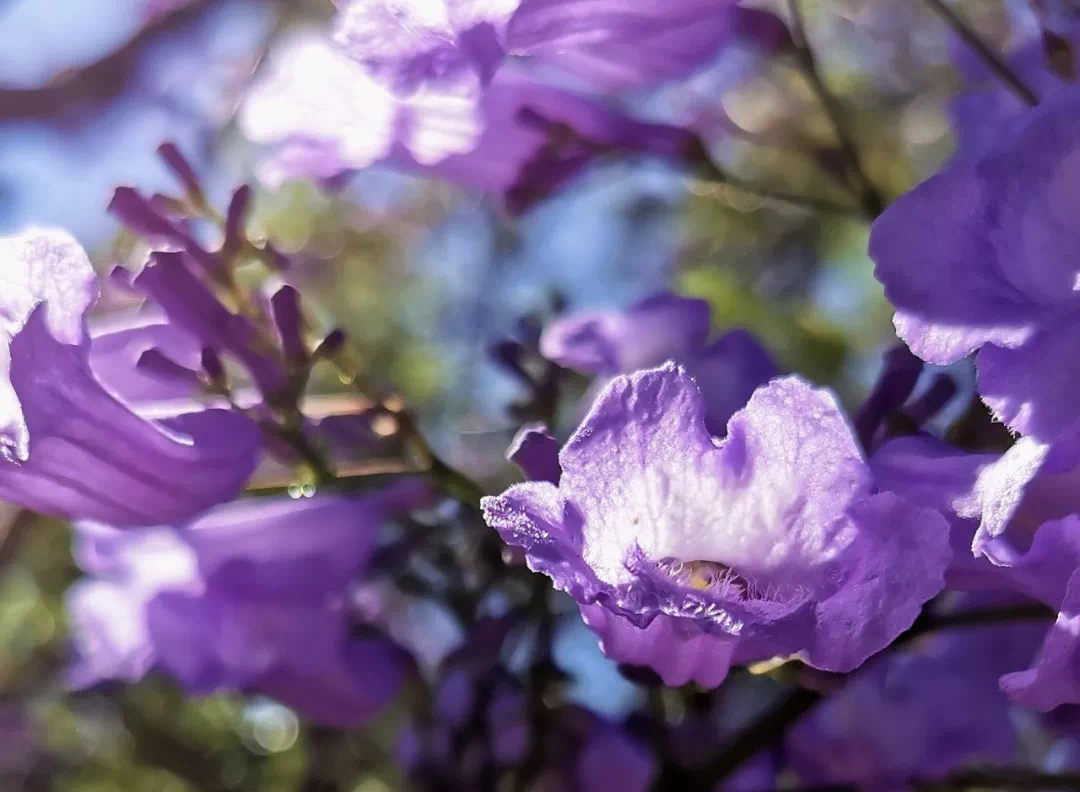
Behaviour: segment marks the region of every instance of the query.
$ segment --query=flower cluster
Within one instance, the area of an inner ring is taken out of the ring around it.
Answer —
[[[429,501],[432,490],[422,481],[405,478],[381,490],[329,493],[319,487],[335,472],[333,450],[348,438],[341,416],[312,420],[299,407],[311,366],[340,348],[340,333],[332,332],[312,347],[296,289],[280,283],[264,301],[248,302],[234,285],[233,268],[245,248],[283,268],[288,263],[270,247],[255,249],[243,231],[249,188],[235,191],[225,219],[221,245],[212,252],[196,239],[192,218],[206,202],[199,179],[178,150],[167,144],[160,153],[185,186],[184,199],[149,201],[127,187],[117,189],[111,209],[154,247],[136,275],[116,268],[105,286],[144,299],[141,309],[101,328],[87,318],[101,288],[86,253],[63,231],[36,228],[2,241],[6,287],[0,312],[4,318],[4,420],[0,494],[29,509],[75,521],[77,564],[90,576],[68,592],[75,658],[67,674],[72,686],[83,687],[111,679],[136,681],[152,670],[164,671],[194,693],[231,689],[270,694],[324,723],[356,725],[379,713],[409,675],[410,664],[392,640],[364,624],[352,593],[378,546],[383,523]],[[300,470],[288,493],[237,501],[247,485],[283,466]]]
[[[332,31],[276,30],[235,119],[260,152],[264,185],[302,175],[335,192],[372,164],[447,180],[490,196],[493,259],[515,247],[521,212],[554,196],[598,160],[660,158],[679,192],[739,189],[758,194],[744,215],[781,203],[782,235],[798,236],[818,211],[865,214],[868,254],[892,315],[895,336],[842,347],[858,353],[813,366],[792,334],[828,346],[819,313],[832,297],[828,280],[735,260],[731,280],[673,279],[687,297],[650,282],[627,296],[555,294],[542,315],[513,308],[479,332],[475,398],[490,382],[520,397],[490,425],[483,404],[469,412],[469,430],[447,432],[445,404],[419,405],[318,304],[323,261],[273,241],[257,211],[262,188],[246,183],[222,195],[171,142],[157,151],[180,188],[170,195],[117,186],[107,210],[126,230],[103,271],[68,231],[36,226],[0,239],[0,500],[69,525],[78,579],[67,588],[67,687],[87,694],[159,674],[192,697],[226,692],[272,699],[311,723],[308,789],[345,788],[324,780],[319,751],[392,756],[399,777],[423,789],[767,789],[788,784],[880,790],[976,787],[1076,788],[1080,754],[1080,353],[1080,87],[1071,83],[1080,18],[1063,3],[1036,3],[1001,55],[947,3],[927,2],[954,35],[952,54],[970,85],[952,104],[960,148],[939,171],[889,203],[851,133],[849,112],[830,90],[799,2],[783,17],[730,0],[337,0]],[[808,135],[800,151],[848,202],[750,186],[716,163],[752,136],[717,108],[731,137],[707,141],[701,114],[664,108],[671,94],[737,50],[752,52],[723,75],[743,86],[764,52],[808,85],[834,142]],[[382,716],[401,730],[358,748],[347,733]],[[150,20],[197,13],[198,2],[141,3]],[[592,678],[568,656],[575,635],[587,634]],[[477,436],[493,454],[460,453]]]
[[[329,179],[351,170],[381,162],[503,195],[510,209],[521,211],[564,185],[592,161],[604,155],[647,155],[692,168],[706,164],[695,131],[640,119],[600,99],[597,94],[645,90],[697,70],[726,45],[742,41],[763,49],[783,46],[786,31],[781,21],[766,12],[744,8],[732,0],[680,0],[660,6],[650,0],[575,3],[564,0],[438,0],[434,3],[341,1],[332,42],[323,36],[295,36],[245,103],[241,121],[250,138],[276,148],[264,167],[273,180],[302,176]]]

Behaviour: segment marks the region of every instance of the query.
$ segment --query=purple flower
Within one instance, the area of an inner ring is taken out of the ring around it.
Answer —
[[[995,145],[976,158],[957,161],[899,200],[875,223],[869,244],[878,277],[896,308],[895,323],[898,334],[920,358],[932,363],[951,363],[977,350],[978,390],[993,413],[1015,431],[1050,438],[1080,416],[1071,388],[1080,376],[1074,349],[1080,334],[1080,300],[1077,296],[1078,263],[1073,252],[1080,246],[1080,232],[1071,219],[1080,208],[1077,169],[1080,159],[1080,90],[1069,88],[1001,128]]]
[[[1043,711],[1048,711],[1062,704],[1080,704],[1080,516],[1072,516],[1062,520],[1045,523],[1036,533],[1029,550],[1008,563],[1010,577],[1016,586],[1033,597],[1049,605],[1057,611],[1056,621],[1050,628],[1031,668],[1004,675],[1001,680],[1002,689],[1020,704]]]
[[[759,389],[728,423],[726,440],[717,440],[705,429],[706,403],[696,384],[682,369],[669,365],[612,379],[558,457],[562,472],[558,485],[543,481],[520,484],[482,502],[485,519],[511,544],[524,548],[531,569],[547,574],[578,601],[608,653],[621,661],[652,666],[670,686],[693,680],[706,685],[718,685],[730,664],[794,653],[816,668],[850,671],[909,627],[924,602],[938,592],[951,554],[945,518],[888,492],[874,493],[874,482],[851,430],[833,397],[795,377],[775,379]]]
[[[1000,458],[992,454],[971,454],[955,448],[929,435],[918,435],[892,439],[873,452],[869,461],[878,485],[920,506],[938,511],[949,521],[953,557],[945,577],[948,588],[966,591],[998,590],[1008,587],[1001,571],[987,559],[973,555],[971,547],[980,524],[979,509],[974,494],[976,483],[981,472],[994,464]]]
[[[744,329],[731,330],[708,345],[710,317],[708,304],[703,300],[660,294],[645,299],[622,311],[606,310],[581,312],[559,320],[546,327],[541,339],[541,354],[565,367],[606,379],[618,374],[659,365],[669,360],[680,363],[697,382],[706,400],[706,426],[713,435],[722,436],[729,418],[748,401],[755,389],[777,374],[777,369],[766,350]]]
[[[488,82],[508,54],[540,62],[575,76],[598,89],[611,90],[647,87],[691,73],[711,59],[736,30],[741,30],[742,15],[732,0],[673,0],[661,4],[651,0],[439,0],[435,2],[397,1],[376,4],[363,0],[337,0],[341,9],[336,28],[336,40],[356,59],[397,90],[408,93],[424,87],[442,89],[450,82],[458,92],[463,82],[477,87]]]
[[[250,92],[239,119],[248,138],[274,147],[262,170],[266,181],[277,182],[296,177],[330,179],[348,171],[379,163],[446,180],[474,189],[508,194],[512,208],[520,210],[563,185],[600,156],[610,152],[651,155],[679,164],[691,162],[696,153],[694,134],[678,127],[640,122],[597,101],[505,71],[496,76],[478,100],[452,94],[419,93],[403,98],[393,96],[369,77],[361,66],[315,35],[288,43],[272,61],[264,79]]]
[[[606,90],[645,88],[690,74],[710,61],[735,33],[746,33],[763,14],[740,8],[730,0],[676,0],[662,4],[651,0],[622,0],[613,3],[602,0],[522,0],[521,6],[508,23],[507,48],[513,54],[523,54],[560,69],[599,89]]]
[[[190,408],[155,421],[142,417],[98,380],[91,362],[91,343],[85,331],[85,314],[97,297],[97,282],[87,257],[75,241],[63,231],[33,229],[20,236],[0,239],[0,257],[3,261],[4,287],[0,300],[0,329],[4,342],[0,358],[0,497],[31,509],[58,516],[106,521],[121,527],[185,519],[213,505],[229,500],[241,489],[255,465],[260,433],[246,417],[228,410]]]
[[[998,675],[1030,657],[1037,640],[1038,626],[1016,625],[964,629],[934,636],[903,652],[890,652],[872,660],[840,690],[828,696],[788,732],[784,750],[791,766],[806,785],[853,784],[862,789],[887,791],[908,789],[910,777],[938,777],[969,761],[1008,764],[1017,749],[1017,733],[1009,715],[1009,703],[997,688]],[[963,607],[976,605],[968,596]]]
[[[1039,656],[1031,669],[1003,676],[1002,688],[1021,704],[1045,711],[1065,703],[1080,703],[1080,644],[1076,627],[1077,612],[1080,607],[1080,499],[1075,488],[1080,472],[1080,432],[1075,425],[1050,445],[1042,444],[1029,437],[1022,438],[997,461],[981,469],[966,507],[981,519],[972,546],[975,553],[990,560],[999,570],[1002,586],[1019,592],[1046,605],[1058,614],[1056,623],[1050,627]]]
[[[951,102],[950,108],[958,138],[957,150],[960,157],[971,157],[992,146],[1002,125],[1023,113],[1028,106],[987,69],[984,63],[975,57],[966,44],[957,41],[959,66],[973,85]],[[1008,57],[1008,66],[1040,100],[1044,101],[1065,90],[1073,80],[1056,70],[1048,57],[1046,42],[1043,32],[1036,27],[1034,36],[1025,37],[1022,45]],[[1080,22],[1074,9],[1056,8],[1046,17],[1057,41],[1075,49],[1080,42]]]
[[[203,387],[197,373],[201,366],[202,349],[197,340],[166,320],[159,312],[143,310],[137,316],[121,315],[91,326],[90,366],[98,380],[112,393],[139,412],[182,411],[179,404],[191,402]]]
[[[366,66],[374,76],[386,82],[398,92],[407,93],[419,90],[427,83],[456,83],[454,90],[478,89],[481,81],[488,81],[504,56],[502,41],[507,21],[520,0],[436,0],[432,2],[417,2],[406,0],[372,3],[365,0],[336,0],[340,9],[335,38],[355,59]]]
[[[179,252],[155,252],[133,282],[134,287],[151,298],[175,327],[194,338],[202,350],[210,350],[210,354],[229,353],[242,363],[253,381],[268,402],[273,403],[285,387],[291,361],[285,360],[284,353],[278,350],[268,352],[270,345],[260,333],[259,327],[246,315],[232,312],[223,305],[200,272],[200,268],[192,256]],[[209,363],[203,354],[203,362],[208,374],[215,377],[219,362]]]
[[[75,688],[110,679],[136,681],[154,668],[167,672],[191,693],[206,693],[226,689],[266,693],[324,723],[353,726],[375,715],[395,694],[407,671],[399,648],[375,634],[353,635],[348,599],[350,584],[362,573],[376,545],[380,523],[394,512],[417,504],[426,497],[426,488],[413,481],[405,481],[378,494],[353,497],[320,494],[311,499],[252,499],[219,507],[180,527],[153,527],[124,532],[98,523],[78,523],[75,552],[77,563],[92,577],[77,582],[67,594],[76,654],[68,679]]]
[[[577,758],[574,774],[578,789],[602,792],[644,792],[649,789],[658,769],[656,760],[644,745],[635,739],[624,729],[593,716],[585,719],[590,726]]]
[[[521,624],[520,613],[512,612],[500,618],[480,620],[473,628],[468,640],[445,658],[440,666],[439,679],[433,690],[433,722],[415,722],[408,727],[399,746],[399,758],[410,775],[427,787],[471,788],[497,768],[518,765],[525,761],[534,740],[529,700],[521,683],[500,664],[500,655],[507,635]],[[450,741],[458,748],[453,753],[443,749]]]
[[[279,146],[272,168],[277,179],[298,175],[328,178],[347,170],[364,167],[386,160],[392,153],[420,167],[431,166],[454,154],[473,149],[482,128],[473,97],[467,96],[419,94],[408,98],[396,98],[372,78],[363,67],[319,35],[310,34],[286,40],[271,57],[265,75],[247,96],[239,121],[250,140]]]
[[[1080,501],[1075,487],[1080,473],[1080,446],[1076,430],[1063,434],[1052,447],[1024,437],[1002,456],[964,454],[930,438],[905,438],[887,443],[871,460],[879,482],[919,504],[945,512],[951,523],[955,556],[946,578],[951,587],[980,591],[1012,591],[1042,603],[1058,614],[1057,622],[1046,632],[1043,647],[1030,670],[1017,671],[1029,658],[1001,668],[1003,689],[1017,702],[1044,711],[1065,703],[1080,703],[1080,647],[1074,630],[1078,604],[1076,581],[1080,563]],[[970,545],[975,555],[964,551]]]

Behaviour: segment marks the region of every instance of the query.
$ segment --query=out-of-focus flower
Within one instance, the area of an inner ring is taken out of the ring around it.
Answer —
[[[90,364],[91,343],[85,331],[85,314],[97,297],[97,279],[80,245],[63,231],[35,229],[0,241],[0,258],[3,262],[4,289],[0,299],[0,330],[5,338],[0,359],[0,426],[4,460],[0,462],[0,496],[43,513],[105,521],[122,527],[183,520],[236,495],[253,469],[260,442],[257,428],[246,417],[226,409],[194,409],[156,421],[141,417],[100,382]]]
[[[499,662],[504,642],[511,631],[521,625],[520,612],[512,612],[502,617],[482,620],[475,624],[467,640],[442,660],[433,689],[432,720],[414,722],[406,728],[398,748],[398,759],[412,778],[428,787],[459,789],[474,788],[503,769],[523,763],[535,738],[528,698],[520,681]]]
[[[688,74],[709,61],[734,33],[746,30],[745,16],[757,20],[766,14],[738,8],[733,0],[673,0],[661,4],[651,0],[441,0],[434,2],[397,1],[373,4],[364,0],[338,0],[341,11],[336,24],[336,38],[352,57],[399,91],[441,90],[451,83],[456,94],[465,83],[474,90],[487,83],[508,55],[557,68],[600,90],[642,88]]]
[[[297,177],[328,179],[354,169],[382,163],[481,190],[506,194],[512,208],[520,211],[569,181],[590,163],[609,153],[654,156],[676,164],[691,164],[699,153],[694,135],[682,128],[639,121],[606,105],[509,71],[496,76],[476,102],[455,95],[418,93],[404,98],[395,97],[371,78],[361,66],[316,35],[290,41],[275,57],[263,79],[253,88],[240,115],[240,123],[250,139],[275,147],[263,166],[263,177],[271,182]]]
[[[338,0],[339,12],[334,39],[375,77],[397,92],[406,94],[425,88],[445,89],[451,83],[455,93],[475,91],[492,76],[505,54],[503,46],[507,22],[520,0],[436,0],[432,2],[414,2],[407,0],[373,3],[362,0]]]
[[[1049,440],[1080,416],[1071,388],[1080,377],[1074,350],[1080,334],[1080,300],[1077,289],[1079,268],[1074,252],[1080,245],[1080,233],[1072,219],[1080,209],[1080,90],[1070,88],[1016,118],[1000,131],[996,144],[977,158],[957,161],[897,201],[874,225],[870,245],[877,276],[897,310],[894,320],[898,334],[920,358],[932,363],[952,363],[977,350],[978,389],[986,405],[1012,430]]]
[[[1029,25],[1030,31],[1016,31],[1023,42],[1008,57],[1007,66],[1040,101],[1044,101],[1066,90],[1075,77],[1075,52],[1080,43],[1080,16],[1076,9],[1061,3],[1043,3],[1042,25]],[[975,156],[992,146],[997,138],[1001,125],[1024,112],[1028,106],[971,54],[967,45],[958,42],[958,64],[972,85],[951,102],[950,108],[957,134],[957,152],[959,157]],[[1055,65],[1053,52],[1056,48],[1063,56],[1066,63]],[[1033,22],[1029,12],[1027,21]]]
[[[153,527],[124,532],[96,523],[77,524],[76,561],[91,577],[75,584],[67,595],[76,655],[68,676],[71,684],[80,688],[110,679],[136,681],[152,669],[165,671],[193,694],[228,689],[269,694],[320,722],[345,726],[361,723],[378,713],[397,692],[409,665],[400,648],[369,630],[355,634],[348,595],[351,584],[361,575],[376,546],[380,524],[393,513],[423,503],[429,492],[418,481],[406,480],[375,494],[354,497],[322,494],[310,499],[253,499],[219,507],[180,527]]]
[[[939,591],[950,554],[945,518],[888,492],[873,493],[875,482],[836,400],[795,377],[776,379],[759,389],[728,423],[726,440],[716,440],[705,428],[706,402],[694,381],[682,369],[669,365],[612,379],[559,455],[560,483],[528,482],[482,502],[485,518],[510,544],[524,548],[531,569],[548,575],[580,603],[585,620],[599,633],[606,653],[622,662],[653,667],[669,686],[693,680],[712,687],[722,682],[730,664],[795,653],[814,667],[835,671],[852,670],[910,626],[923,603]]]
[[[1077,607],[1076,584],[1080,571],[1080,503],[1075,486],[1080,468],[1075,429],[1050,446],[1024,437],[1002,456],[965,454],[929,437],[905,438],[889,442],[870,459],[879,481],[913,501],[945,513],[951,522],[954,561],[945,578],[951,587],[976,591],[1012,591],[1042,603],[1059,616],[1046,634],[1043,649],[1030,670],[1018,671],[1029,658],[1001,668],[1003,689],[1019,703],[1045,711],[1064,703],[1080,703],[1080,648],[1073,626]]]
[[[397,756],[411,777],[432,787],[463,790],[476,788],[477,782],[495,777],[512,768],[530,767],[532,788],[549,792],[566,789],[644,792],[653,781],[658,767],[648,748],[625,729],[579,706],[567,705],[550,712],[542,721],[534,722],[526,694],[518,681],[500,669],[488,676],[483,696],[462,695],[455,676],[440,688],[440,700],[449,702],[452,696],[464,717],[456,721],[447,718],[448,711],[433,724],[414,724],[405,731]],[[543,729],[542,735],[535,732],[536,724]]]
[[[272,54],[264,75],[248,94],[239,118],[242,128],[253,142],[274,144],[278,150],[265,169],[273,180],[298,176],[325,178],[387,160],[393,155],[420,168],[431,167],[452,155],[472,150],[483,128],[471,98],[465,96],[420,94],[405,98],[395,97],[368,74],[364,67],[348,57],[325,38],[311,32],[288,39]]]
[[[543,424],[529,424],[524,426],[516,433],[511,445],[506,452],[507,459],[519,467],[529,481],[546,481],[557,485],[561,476],[561,468],[558,461],[558,443]]]
[[[729,331],[709,344],[710,308],[704,300],[661,294],[640,301],[623,311],[586,311],[563,318],[546,327],[541,339],[541,353],[563,366],[598,377],[602,383],[618,374],[656,366],[670,360],[682,365],[698,384],[706,401],[706,427],[713,436],[723,436],[729,418],[747,403],[754,390],[779,372],[768,353],[752,335],[741,329]]]
[[[788,732],[784,752],[791,766],[807,785],[854,784],[862,789],[892,792],[908,788],[910,777],[931,778],[943,775],[968,762],[1009,763],[1017,749],[1017,734],[1009,712],[1009,702],[998,689],[997,676],[1028,661],[1038,640],[1038,625],[996,626],[959,630],[929,637],[905,651],[892,652],[872,660],[841,689],[826,698]],[[989,598],[965,597],[962,607],[971,608]]]

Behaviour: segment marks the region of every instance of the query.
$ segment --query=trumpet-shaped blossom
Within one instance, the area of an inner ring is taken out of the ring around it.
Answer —
[[[977,157],[961,158],[894,203],[874,225],[869,246],[876,274],[896,308],[895,323],[898,334],[920,358],[932,363],[947,364],[977,351],[978,391],[996,416],[1015,431],[1049,440],[1080,416],[1072,385],[1080,376],[1075,348],[1080,335],[1080,264],[1074,252],[1080,247],[1080,232],[1072,219],[1080,209],[1080,89],[1068,88],[1000,128],[995,144]]]
[[[1066,703],[1080,703],[1080,642],[1076,626],[1080,598],[1077,594],[1080,569],[1080,502],[1075,485],[1080,478],[1080,429],[1076,424],[1060,434],[1052,444],[1041,443],[1031,437],[1022,438],[994,463],[981,468],[965,508],[980,519],[971,548],[994,564],[1002,585],[1043,603],[1058,616],[1050,627],[1038,657],[1031,668],[1003,676],[1002,688],[1021,704],[1045,711]]]
[[[85,330],[85,314],[97,298],[97,282],[87,257],[74,239],[61,231],[36,229],[0,241],[3,289],[0,295],[0,380],[0,497],[38,511],[66,517],[107,521],[118,526],[143,525],[188,518],[237,494],[254,468],[260,435],[251,420],[229,410],[213,409],[170,413],[159,420],[145,419],[97,377],[92,362],[92,341]]]
[[[695,382],[681,369],[671,364],[611,380],[559,455],[560,482],[527,482],[482,502],[485,519],[510,544],[522,547],[532,570],[546,574],[577,600],[608,654],[623,662],[651,666],[671,686],[694,680],[706,685],[720,684],[730,664],[795,653],[815,667],[836,671],[852,670],[910,626],[923,603],[938,592],[951,555],[947,525],[941,514],[916,506],[889,492],[878,492],[854,436],[833,397],[795,377],[775,379],[759,389],[729,421],[725,440],[716,439],[705,429],[706,403]]]
[[[319,494],[311,499],[252,499],[219,507],[182,526],[120,531],[98,523],[78,523],[75,558],[90,577],[75,584],[67,596],[77,656],[68,676],[72,686],[85,687],[109,679],[136,681],[153,668],[165,671],[193,694],[228,689],[268,693],[321,722],[344,725],[360,723],[377,713],[396,692],[408,668],[399,648],[375,634],[354,634],[348,595],[352,582],[362,575],[376,545],[380,525],[390,514],[423,502],[427,489],[410,480],[374,495],[353,497]]]
[[[339,12],[335,39],[376,77],[398,92],[409,93],[424,87],[426,83],[471,83],[470,87],[477,88],[489,79],[505,55],[503,46],[506,24],[520,0],[436,0],[432,2],[414,2],[401,0],[379,3],[349,0],[338,0]]]
[[[512,208],[520,211],[571,179],[589,164],[608,152],[650,155],[678,164],[691,163],[698,152],[693,134],[679,127],[642,122],[598,102],[511,72],[499,73],[476,101],[453,94],[418,93],[407,97],[395,97],[374,81],[361,66],[325,41],[311,35],[288,43],[269,65],[266,75],[248,96],[239,120],[250,139],[273,147],[263,166],[263,178],[273,182],[299,177],[329,179],[353,170],[380,163],[480,190],[507,194]]]
[[[729,331],[709,344],[710,309],[704,300],[661,294],[639,301],[623,311],[610,310],[584,311],[561,319],[546,327],[541,338],[541,351],[544,356],[566,367],[607,380],[612,376],[658,365],[670,360],[680,363],[699,384],[707,405],[706,426],[713,435],[723,435],[729,417],[747,402],[754,390],[779,372],[768,353],[752,335],[741,329]]]
[[[723,44],[748,26],[743,17],[767,17],[763,12],[739,8],[733,0],[526,0],[393,0],[387,3],[372,3],[365,0],[337,0],[341,10],[336,23],[336,40],[358,61],[400,93],[443,88],[450,82],[458,92],[464,83],[477,88],[487,83],[509,55],[554,67],[602,90],[643,88],[693,72],[714,57]]]
[[[951,587],[979,591],[1012,591],[1046,605],[1058,620],[1048,628],[1036,626],[1045,637],[1042,649],[1030,669],[1020,670],[1031,658],[1020,658],[1011,666],[1001,666],[1001,687],[1018,703],[1046,711],[1064,703],[1080,703],[1080,647],[1075,628],[1078,603],[1075,580],[1080,564],[1080,502],[1075,485],[1080,478],[1080,457],[1077,453],[1076,431],[1064,433],[1054,445],[1041,444],[1032,438],[1023,438],[1001,456],[965,454],[931,438],[904,438],[887,443],[871,460],[878,482],[921,504],[942,511],[950,519],[955,556],[946,578]]]

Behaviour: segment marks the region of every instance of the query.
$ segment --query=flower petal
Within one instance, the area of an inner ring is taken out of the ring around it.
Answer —
[[[248,418],[232,411],[215,409],[178,416],[165,424],[142,419],[106,391],[91,373],[84,349],[60,343],[48,330],[45,311],[37,310],[11,344],[11,383],[24,409],[29,450],[25,462],[0,462],[0,496],[35,510],[60,516],[93,519],[120,526],[150,525],[183,520],[218,503],[231,499],[243,486],[255,465],[260,442],[259,431]]]
[[[732,664],[739,640],[733,637],[705,632],[695,620],[659,614],[646,628],[640,628],[601,604],[581,605],[582,618],[598,636],[605,655],[621,663],[649,667],[661,677],[665,685],[676,687],[692,682],[708,688],[716,687],[723,682]]]

